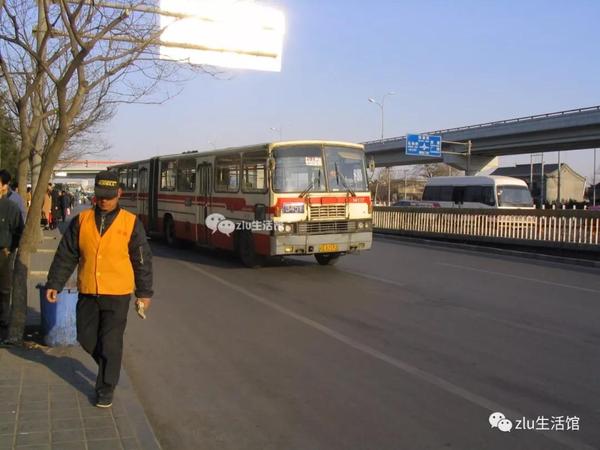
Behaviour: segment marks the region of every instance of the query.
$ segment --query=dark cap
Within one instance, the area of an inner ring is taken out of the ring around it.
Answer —
[[[95,187],[94,192],[97,197],[108,198],[112,198],[117,197],[119,185],[118,176],[116,172],[107,170],[98,173],[95,178]]]

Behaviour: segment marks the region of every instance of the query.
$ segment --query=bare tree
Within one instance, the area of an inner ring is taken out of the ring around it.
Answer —
[[[429,178],[439,176],[449,176],[456,175],[457,171],[450,166],[444,163],[429,163],[415,166],[414,173],[415,176],[420,176],[425,178]]]
[[[40,176],[34,187],[32,201],[15,268],[15,278],[9,335],[9,343],[22,343],[27,304],[26,279],[28,273],[31,253],[36,249],[41,210],[45,190],[55,165],[66,148],[73,148],[94,134],[96,126],[113,116],[116,105],[125,102],[161,102],[170,97],[169,92],[155,97],[155,88],[160,81],[174,78],[175,66],[159,62],[155,50],[160,33],[156,15],[143,11],[154,11],[154,2],[147,0],[123,0],[109,8],[93,0],[0,0],[0,83],[8,93],[8,110],[18,127],[19,146],[18,183],[25,187],[30,169]]]

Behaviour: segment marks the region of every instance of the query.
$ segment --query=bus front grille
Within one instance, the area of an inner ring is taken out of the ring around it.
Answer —
[[[310,216],[310,220],[321,219],[327,219],[346,218],[346,204],[333,204],[331,205],[310,205],[309,212]]]
[[[356,230],[356,223],[347,221],[332,221],[330,222],[305,222],[299,223],[297,229],[299,234],[318,234],[337,233],[352,232]]]

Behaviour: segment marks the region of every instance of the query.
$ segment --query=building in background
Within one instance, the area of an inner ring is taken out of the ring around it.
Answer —
[[[600,182],[595,185],[589,186],[587,190],[587,198],[590,204],[594,205],[594,199],[596,205],[600,205]],[[595,192],[595,197],[594,194],[594,190]]]
[[[543,184],[544,193],[543,198],[545,203],[550,204],[563,204],[571,202],[584,202],[586,183],[586,178],[575,171],[564,162],[560,166],[560,199],[559,196],[559,164],[545,164],[543,169],[544,173]],[[541,203],[542,183],[542,164],[522,164],[511,167],[502,167],[495,170],[491,175],[498,175],[514,177],[521,179],[527,183],[535,203],[539,205]]]

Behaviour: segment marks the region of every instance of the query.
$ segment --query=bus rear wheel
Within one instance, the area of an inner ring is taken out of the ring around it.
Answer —
[[[341,253],[318,253],[314,255],[317,261],[320,265],[332,265],[336,264],[339,260]]]
[[[173,219],[169,216],[166,216],[164,224],[164,235],[166,243],[170,246],[175,247],[177,246],[178,242],[175,232],[175,227]]]
[[[263,256],[256,253],[254,242],[254,239],[251,233],[247,232],[243,232],[239,237],[238,246],[238,251],[241,262],[247,267],[252,268],[257,268],[265,264],[266,258]]]

